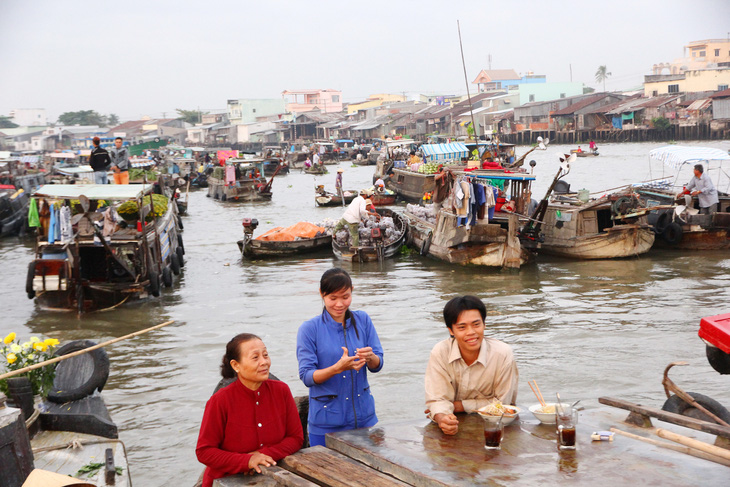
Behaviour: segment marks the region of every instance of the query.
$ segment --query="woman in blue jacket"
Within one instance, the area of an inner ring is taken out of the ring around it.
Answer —
[[[353,287],[349,274],[339,267],[325,271],[320,282],[320,294],[324,302],[324,310],[320,315],[303,323],[298,330],[297,343],[297,356],[299,364],[299,377],[309,389],[309,414],[308,427],[310,446],[325,445],[325,433],[373,426],[377,423],[374,402],[367,379],[367,370],[374,373],[380,371],[383,365],[383,351],[376,331],[369,316],[364,311],[350,311]]]

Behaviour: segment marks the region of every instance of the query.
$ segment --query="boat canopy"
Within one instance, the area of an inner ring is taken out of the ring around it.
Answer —
[[[89,165],[79,165],[81,166],[61,167],[56,168],[56,171],[61,174],[68,175],[72,175],[84,173],[89,173],[94,172],[93,168]]]
[[[355,142],[351,139],[337,139],[336,142],[339,143],[353,143]]]
[[[439,161],[460,160],[465,157],[469,157],[469,151],[465,144],[458,142],[453,143],[437,144],[423,144],[420,149],[423,153],[425,159],[429,161]]]
[[[654,160],[659,161],[672,168],[678,169],[686,163],[694,163],[714,161],[730,161],[730,154],[723,150],[715,148],[675,146],[672,145],[663,147],[650,151],[650,158]]]
[[[49,157],[55,159],[74,159],[78,157],[78,155],[72,152],[63,152],[61,153],[54,153],[48,154]]]
[[[36,197],[42,197],[56,199],[78,199],[82,194],[91,200],[128,200],[135,199],[149,192],[153,189],[153,185],[130,184],[126,185],[96,184],[47,184],[38,188],[32,195]]]

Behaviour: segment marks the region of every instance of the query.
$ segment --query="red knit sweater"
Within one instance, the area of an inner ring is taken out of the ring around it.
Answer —
[[[239,379],[215,393],[207,402],[200,430],[196,451],[198,460],[207,466],[204,474],[203,487],[211,487],[214,480],[229,475],[249,471],[248,464],[252,453],[257,451],[270,456],[277,461],[299,450],[303,443],[303,432],[297,409],[289,387],[283,382],[272,380],[264,381],[257,391],[252,391],[242,384]]]

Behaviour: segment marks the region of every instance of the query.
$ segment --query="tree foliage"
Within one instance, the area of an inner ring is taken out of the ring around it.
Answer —
[[[64,125],[93,125],[102,126],[106,124],[106,117],[93,110],[79,110],[81,111],[69,112],[65,112],[59,116],[58,123]]]
[[[597,83],[603,83],[603,90],[605,93],[605,85],[606,79],[612,75],[612,73],[608,72],[607,69],[606,65],[601,65],[598,69],[595,74],[595,79]]]
[[[663,131],[668,129],[671,125],[671,124],[670,120],[664,117],[656,117],[651,119],[652,125],[654,128]]]
[[[120,122],[119,117],[115,114],[111,114],[107,116],[107,123],[109,127],[113,127],[118,126]]]
[[[201,123],[203,114],[207,114],[209,112],[203,112],[199,110],[193,110],[175,109],[178,114],[178,118],[183,120],[188,123],[192,124]]]
[[[18,124],[16,124],[7,116],[0,116],[0,128],[14,128],[18,127]]]

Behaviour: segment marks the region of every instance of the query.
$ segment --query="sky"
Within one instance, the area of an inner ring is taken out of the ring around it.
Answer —
[[[492,56],[492,69],[514,69],[519,73],[545,74],[548,81],[571,81],[578,81],[596,89],[595,72],[603,64],[611,74],[606,83],[606,90],[624,90],[639,87],[653,64],[678,59],[689,41],[730,36],[730,0],[540,0],[462,1],[398,0],[346,1],[208,0],[204,2],[157,0],[93,1],[89,0],[0,0],[0,116],[16,108],[45,108],[52,122],[65,111],[94,110],[103,114],[115,113],[123,120],[174,115],[176,109],[225,110],[227,99],[280,97],[283,90],[329,88],[343,90],[343,101],[356,102],[376,93],[404,93],[412,99],[420,93],[460,94],[466,92],[457,27],[460,22],[469,85]]]

